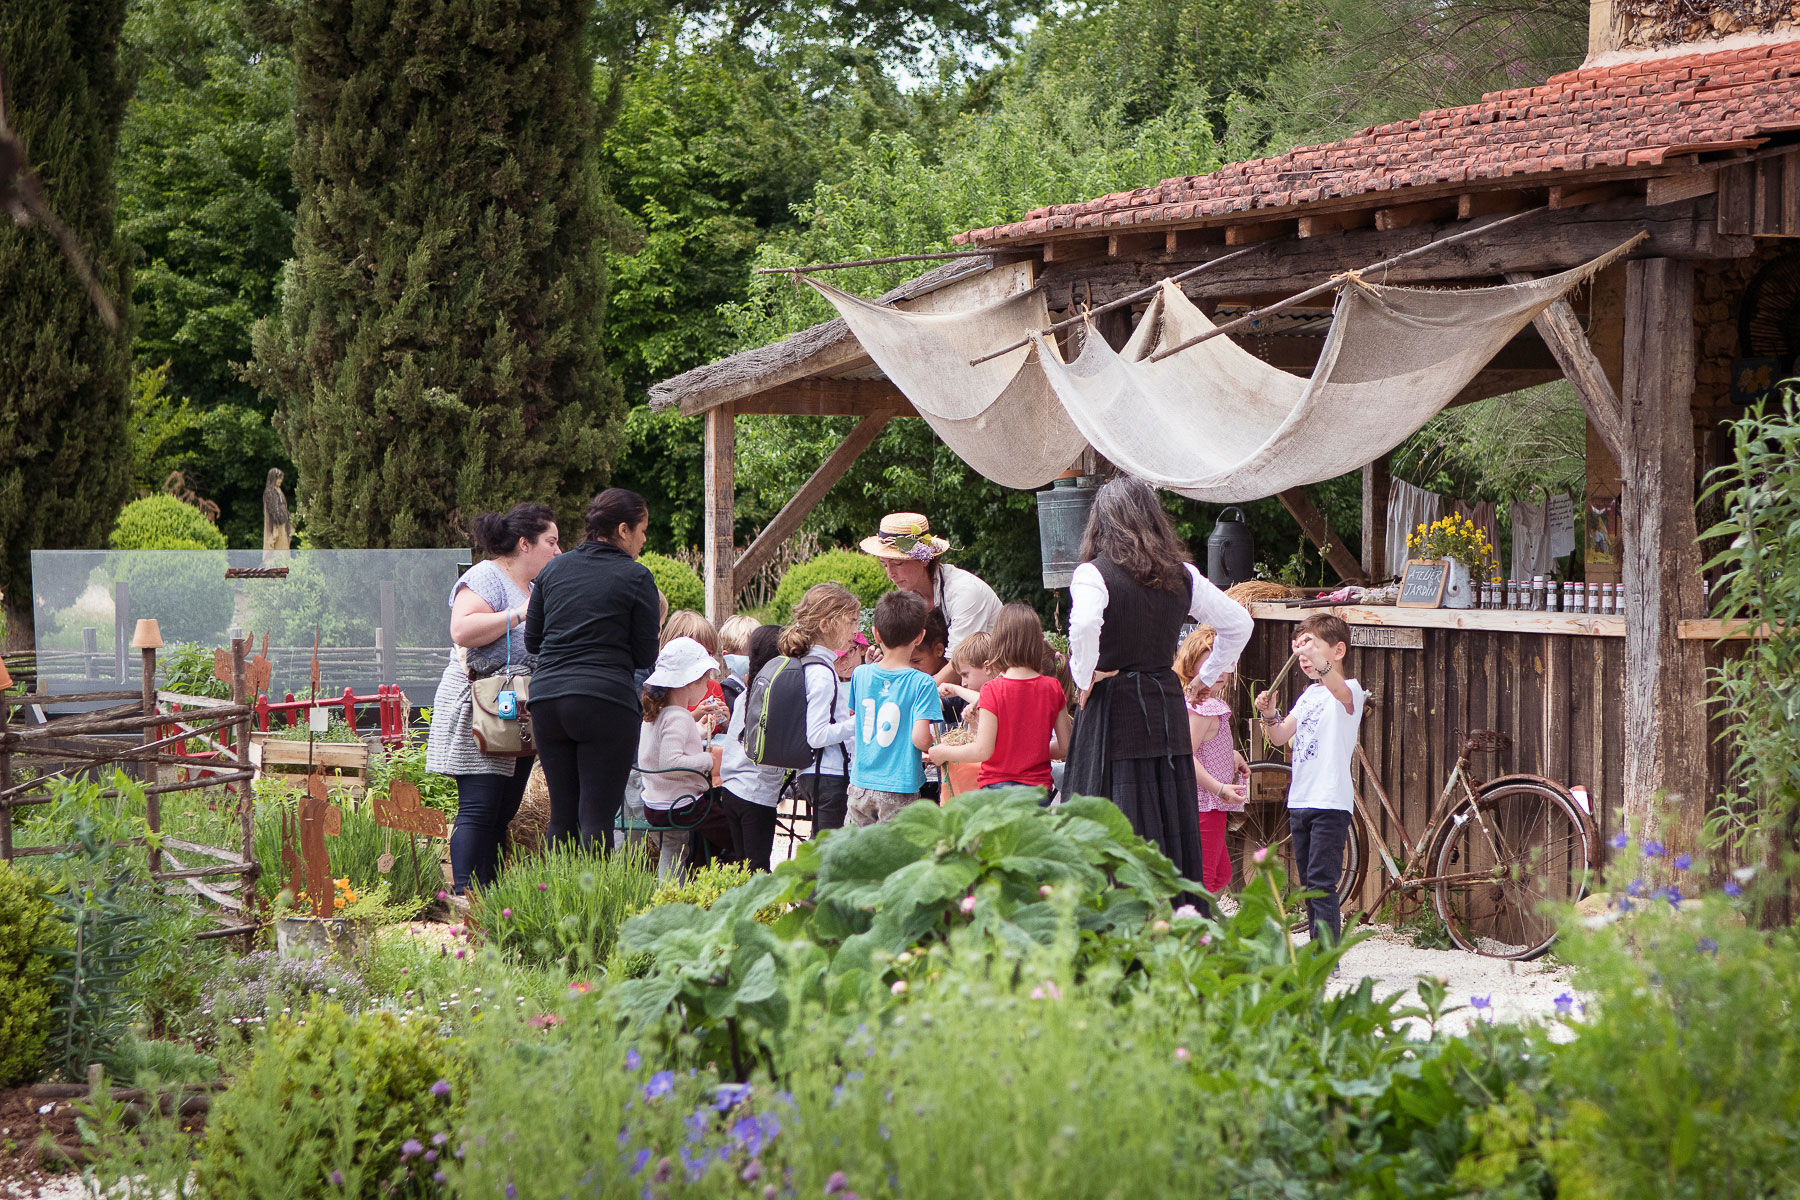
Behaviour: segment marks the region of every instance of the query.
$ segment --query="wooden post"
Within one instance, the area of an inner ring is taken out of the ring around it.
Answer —
[[[244,778],[239,781],[239,804],[242,836],[242,856],[248,865],[241,877],[243,881],[241,893],[248,916],[256,893],[256,884],[260,870],[255,858],[254,813],[254,791],[251,780]],[[243,629],[234,626],[229,632],[232,664],[230,687],[232,704],[245,705],[249,703],[246,673],[246,663],[249,651],[249,637]],[[250,751],[251,718],[247,712],[234,725],[236,770],[247,773],[251,770]],[[253,934],[246,933],[244,941],[244,952],[250,951]]]
[[[379,620],[377,630],[377,646],[380,670],[380,682],[393,685],[397,680],[397,645],[396,640],[397,612],[396,583],[390,579],[379,582]]]
[[[1278,492],[1278,499],[1299,524],[1305,534],[1319,546],[1326,561],[1344,582],[1362,582],[1366,577],[1361,564],[1331,529],[1329,522],[1313,501],[1305,486]]]
[[[1389,455],[1383,455],[1363,467],[1362,476],[1362,561],[1368,582],[1373,585],[1384,581],[1390,573],[1390,566],[1386,560],[1386,546],[1391,480],[1391,467]]]
[[[128,646],[132,635],[133,623],[131,619],[129,585],[121,580],[114,583],[115,611],[115,663],[113,677],[121,688],[128,686],[127,663]]]
[[[1624,546],[1624,540],[1620,514],[1622,488],[1619,461],[1622,445],[1624,415],[1621,407],[1619,444],[1610,443],[1590,417],[1586,437],[1585,523],[1587,545],[1584,554],[1587,581],[1599,583],[1621,583]],[[1626,276],[1625,263],[1600,272],[1590,290],[1588,341],[1615,391],[1623,391],[1623,350]]]
[[[156,649],[148,646],[140,651],[142,666],[142,712],[147,717],[153,717],[157,713],[156,679]],[[146,821],[151,835],[160,834],[160,795],[150,791],[146,796]],[[159,771],[155,762],[145,761],[141,767],[144,783],[151,784],[159,783]],[[146,725],[141,734],[141,745],[148,745],[160,740],[158,727]],[[162,854],[153,844],[149,853],[149,870],[154,874],[162,869]]]
[[[1684,260],[1646,259],[1627,264],[1623,360],[1623,501],[1625,628],[1624,797],[1626,814],[1673,849],[1696,850],[1708,801],[1706,768],[1708,744],[1704,643],[1679,639],[1678,622],[1700,617],[1700,554],[1695,513],[1694,450],[1691,407],[1695,378],[1692,263]],[[1678,801],[1663,823],[1657,812],[1658,803]]]
[[[83,676],[85,680],[93,681],[98,679],[97,660],[98,656],[97,641],[97,630],[93,627],[84,627],[82,631],[84,670]]]
[[[716,626],[734,613],[736,596],[734,562],[736,557],[734,531],[735,513],[735,437],[734,406],[728,403],[709,410],[705,413],[704,466],[705,514],[705,583],[707,616]]]

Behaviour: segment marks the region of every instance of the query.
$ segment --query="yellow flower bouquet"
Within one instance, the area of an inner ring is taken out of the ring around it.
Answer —
[[[1408,538],[1408,551],[1412,557],[1430,559],[1451,559],[1462,563],[1476,579],[1490,578],[1498,572],[1497,556],[1484,531],[1465,516],[1450,515],[1429,524],[1420,523]]]

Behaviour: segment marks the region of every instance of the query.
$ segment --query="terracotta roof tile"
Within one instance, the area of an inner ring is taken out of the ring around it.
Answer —
[[[1553,184],[1563,172],[1660,163],[1672,151],[1800,130],[1800,39],[1738,50],[1582,69],[1551,77],[1542,85],[1485,94],[1479,104],[1422,113],[1416,118],[1364,129],[1335,144],[1297,148],[1281,156],[1227,165],[1206,176],[1180,178],[1079,203],[1032,209],[1020,222],[959,234],[958,243],[993,244],[1034,241],[1061,229],[1097,230],[1190,221],[1398,190],[1420,184],[1534,178]]]

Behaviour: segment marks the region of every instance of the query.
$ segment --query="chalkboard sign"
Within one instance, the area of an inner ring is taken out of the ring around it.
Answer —
[[[1447,560],[1410,560],[1405,568],[1396,602],[1397,607],[1438,608],[1447,582],[1449,565]]]

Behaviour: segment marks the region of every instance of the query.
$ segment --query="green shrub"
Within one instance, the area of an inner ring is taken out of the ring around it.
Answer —
[[[231,685],[217,678],[214,672],[215,660],[213,650],[194,642],[181,642],[168,645],[158,653],[158,666],[162,688],[192,696],[229,699]]]
[[[223,577],[229,561],[223,551],[183,548],[151,553],[123,553],[113,557],[113,578],[128,585],[131,616],[157,618],[164,640],[223,645],[234,614],[233,586]]]
[[[249,1038],[274,1019],[288,1013],[304,1011],[311,1003],[336,1003],[354,1015],[368,1000],[368,992],[356,971],[332,957],[282,958],[274,951],[264,949],[225,962],[204,982],[203,1009],[218,1039]]]
[[[667,599],[671,612],[684,609],[703,612],[705,604],[704,583],[693,569],[675,559],[651,551],[640,554],[638,561],[650,570],[659,589]]]
[[[56,920],[42,880],[0,861],[0,988],[5,994],[5,1003],[0,1004],[0,1088],[37,1081],[44,1074],[46,1045],[51,1029],[51,1006],[55,993],[53,947],[65,943],[65,928]]]
[[[661,882],[646,907],[675,903],[682,903],[708,908],[728,891],[750,880],[754,873],[746,864],[714,862],[687,876],[672,878]]]
[[[657,889],[657,872],[640,847],[635,845],[605,854],[572,846],[553,848],[541,856],[505,865],[492,885],[473,891],[471,918],[491,944],[531,965],[561,964],[572,970],[591,969],[608,961],[622,925],[631,914],[643,909]]]
[[[791,620],[794,607],[810,587],[829,581],[841,583],[857,596],[863,607],[872,606],[879,597],[892,589],[892,584],[877,558],[856,551],[837,549],[819,555],[788,570],[778,584],[770,609],[770,616],[775,623],[786,624]]]
[[[118,521],[109,538],[111,548],[119,550],[225,549],[227,544],[225,537],[199,509],[171,495],[160,494],[130,502],[122,509]]]
[[[435,1194],[432,1164],[421,1160],[436,1134],[450,1135],[470,1092],[472,1073],[460,1041],[445,1037],[436,1019],[373,1012],[357,1017],[330,1003],[275,1022],[248,1067],[211,1107],[199,1173],[201,1193],[217,1200],[260,1200],[264,1197],[324,1198]]]
[[[326,840],[331,878],[347,878],[358,893],[369,892],[385,882],[390,886],[389,900],[397,904],[423,906],[442,888],[439,839],[409,835],[377,824],[371,799],[338,792],[331,796],[340,813],[340,833]],[[258,860],[273,865],[281,862],[281,813],[294,810],[301,794],[290,785],[271,780],[258,780],[255,787],[255,842]],[[258,880],[259,891],[271,900],[290,882],[280,870],[264,869]],[[379,871],[382,855],[392,853],[394,861],[388,873]]]

